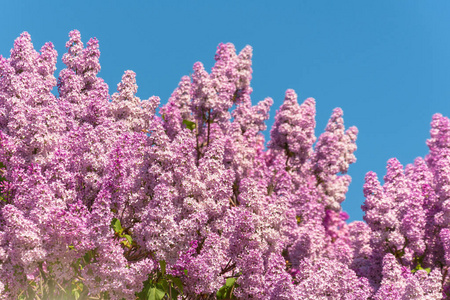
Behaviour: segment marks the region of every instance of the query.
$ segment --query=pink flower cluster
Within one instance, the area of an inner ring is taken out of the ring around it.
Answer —
[[[10,58],[0,58],[0,299],[86,299],[91,296],[98,299],[446,299],[450,296],[450,119],[437,114],[433,117],[428,156],[404,167],[395,159],[389,160],[383,186],[373,172],[367,173],[364,188],[364,222],[347,223],[348,216],[341,208],[351,179],[346,172],[355,159],[357,128],[345,128],[340,107],[334,110],[323,133],[315,137],[315,99],[309,98],[299,105],[295,91],[287,90],[284,102],[278,111],[266,147],[263,133],[273,100],[268,98],[255,105],[251,104],[252,50],[248,45],[238,55],[232,44],[219,44],[210,74],[199,62],[194,64],[192,77],[184,76],[167,103],[158,109],[161,100],[155,96],[143,101],[137,97],[136,74],[126,70],[116,92],[110,96],[107,84],[97,76],[100,69],[98,40],[92,39],[84,46],[77,30],[70,32],[63,60],[65,67],[55,79],[57,53],[49,42],[37,53],[27,32],[15,40]],[[57,86],[58,98],[51,92]]]

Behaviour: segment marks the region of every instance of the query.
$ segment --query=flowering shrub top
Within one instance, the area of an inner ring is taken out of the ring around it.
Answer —
[[[299,105],[295,91],[287,90],[284,102],[277,112],[266,149],[263,133],[273,101],[269,97],[253,106],[251,102],[252,50],[248,45],[238,55],[232,44],[220,44],[215,55],[215,64],[209,74],[199,62],[194,64],[192,77],[184,76],[167,103],[159,108],[160,117],[155,114],[161,101],[155,96],[143,101],[138,98],[135,72],[126,71],[115,93],[110,96],[106,83],[97,76],[100,70],[98,41],[92,38],[84,48],[79,31],[70,32],[63,61],[66,66],[56,79],[54,75],[57,55],[51,43],[45,44],[39,52],[35,51],[28,33],[23,33],[15,42],[9,59],[0,56],[0,168],[1,172],[0,209],[0,299],[50,299],[54,298],[83,299],[93,295],[105,299],[438,299],[450,295],[447,272],[450,261],[450,120],[438,114],[433,117],[429,154],[404,168],[395,158],[389,161],[383,186],[374,172],[368,172],[364,189],[364,222],[345,223],[349,216],[340,209],[351,179],[346,172],[355,159],[357,128],[345,129],[341,109],[334,109],[324,132],[315,138],[315,99],[309,98]],[[59,97],[51,94],[57,85]]]

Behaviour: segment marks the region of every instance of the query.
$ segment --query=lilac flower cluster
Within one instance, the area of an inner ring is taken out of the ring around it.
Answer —
[[[63,60],[65,67],[55,79],[57,53],[51,43],[45,44],[38,53],[34,48],[28,33],[23,33],[15,42],[9,58],[0,57],[0,299],[187,299],[447,299],[450,294],[450,120],[437,113],[433,118],[428,155],[403,168],[397,159],[389,160],[383,186],[373,172],[367,173],[364,188],[364,222],[347,223],[348,216],[341,207],[351,179],[346,172],[355,159],[357,128],[345,128],[340,107],[334,110],[323,134],[315,136],[315,99],[309,98],[299,105],[295,90],[287,90],[284,102],[276,114],[267,147],[263,136],[273,99],[267,98],[255,105],[251,104],[252,50],[248,45],[238,54],[232,44],[219,44],[210,74],[199,62],[194,64],[192,76],[184,76],[166,104],[159,107],[160,99],[155,96],[143,101],[137,97],[136,73],[126,70],[115,94],[110,95],[107,84],[98,76],[100,69],[98,40],[92,39],[84,47],[79,31],[70,32]],[[51,92],[56,86],[58,98]]]

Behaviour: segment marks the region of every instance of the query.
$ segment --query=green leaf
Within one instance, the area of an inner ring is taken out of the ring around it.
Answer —
[[[141,300],[162,300],[166,294],[166,293],[162,288],[160,284],[158,284],[155,286],[152,282],[151,278],[149,277],[144,283],[144,287],[142,291],[138,293],[136,293],[136,296]]]
[[[165,278],[161,278],[157,284],[157,288],[161,289],[159,290],[168,291],[169,289],[169,283]]]
[[[187,126],[185,127],[191,130],[194,130],[196,127],[196,123],[188,120],[183,120],[184,121],[182,123]]]
[[[226,284],[224,284],[228,287],[232,287],[236,281],[237,279],[233,277],[229,278],[226,279]]]
[[[182,294],[183,292],[183,285],[182,281],[179,277],[175,277],[169,274],[170,275],[166,275],[167,279],[169,279],[178,289]]]
[[[186,269],[184,269],[184,273],[187,277],[188,274],[188,270]]]
[[[122,244],[126,247],[130,249],[131,249],[132,245],[127,242],[129,241],[126,240],[124,240],[119,243]]]
[[[111,222],[111,227],[114,229],[115,233],[122,234],[123,230],[123,228],[122,228],[120,220],[116,218],[113,218]]]
[[[228,291],[228,287],[225,285],[223,286],[218,290],[216,294],[218,300],[219,299],[225,299],[226,295]]]
[[[71,250],[75,249],[76,248],[72,245],[70,245],[67,247]]]
[[[148,292],[147,295],[147,300],[162,300],[164,297],[166,293],[165,291],[160,289],[156,287],[151,287]]]
[[[172,288],[171,287],[172,299],[173,300],[177,300],[178,298],[179,293],[176,289]]]
[[[129,235],[125,234],[124,236],[127,240],[130,245],[132,244],[132,237]]]
[[[72,289],[71,294],[74,296],[75,300],[78,300],[80,297],[80,292],[82,292],[84,288],[84,285],[80,282],[75,282],[77,281],[73,282],[72,283]]]
[[[165,275],[166,271],[166,262],[164,260],[160,260],[162,261],[159,261],[162,274]]]
[[[175,277],[173,278],[172,279],[173,283],[177,286],[181,293],[183,293],[183,284],[180,278],[176,277]]]
[[[232,277],[233,278],[227,278],[226,281],[225,285],[220,288],[216,293],[217,299],[232,299],[232,288],[236,281],[236,278]]]
[[[135,294],[140,300],[147,299],[148,292],[151,286],[152,286],[150,277],[145,281],[143,283],[144,286],[141,292],[135,293]]]
[[[80,294],[78,290],[77,289],[73,289],[71,294],[74,296],[75,300],[78,300],[80,298]]]

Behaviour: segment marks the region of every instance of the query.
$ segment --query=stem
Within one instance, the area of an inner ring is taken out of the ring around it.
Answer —
[[[234,290],[235,288],[235,284],[233,284],[233,285],[230,292],[230,299],[232,299]]]
[[[50,290],[50,281],[45,274],[42,267],[42,263],[41,262],[38,266],[40,273],[40,274],[45,282],[49,288],[49,292],[47,294],[47,289],[43,289],[43,295],[42,295],[44,299],[48,299],[49,298],[48,296],[50,295],[47,295],[51,292],[53,292],[51,288],[51,291]]]
[[[63,287],[57,282],[56,282],[59,288],[66,294],[67,294],[67,293]]]
[[[219,276],[227,272],[223,271],[226,270],[231,262],[232,261],[231,257],[230,259],[225,267],[224,267],[219,275]]]
[[[222,271],[219,275],[225,274],[226,273],[232,270],[236,267],[236,263],[231,264],[233,265],[228,266],[224,269]],[[227,278],[232,277],[236,277],[234,276],[230,276]]]

